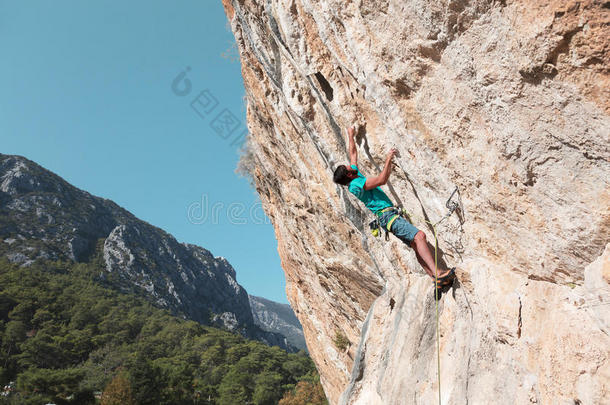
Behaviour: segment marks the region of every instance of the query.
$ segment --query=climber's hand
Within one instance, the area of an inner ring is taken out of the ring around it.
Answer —
[[[354,137],[356,132],[355,133],[355,128],[354,126],[350,126],[352,127],[348,128],[348,135],[351,139],[352,138]]]
[[[394,157],[398,154],[398,150],[394,148],[389,151],[387,155],[385,165],[383,170],[378,176],[372,177],[367,178],[363,188],[365,190],[369,190],[385,184],[387,183],[391,173],[392,169],[392,161]]]
[[[398,150],[394,148],[388,152],[386,159],[386,161],[391,162],[393,158],[399,154]]]

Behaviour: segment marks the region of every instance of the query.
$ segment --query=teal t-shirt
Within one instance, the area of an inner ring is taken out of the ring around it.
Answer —
[[[364,203],[366,207],[374,213],[385,208],[392,207],[393,205],[391,201],[383,191],[378,187],[365,191],[364,186],[366,179],[359,171],[356,165],[351,165],[351,168],[358,171],[358,177],[352,180],[349,184],[349,191],[355,195],[360,200]]]

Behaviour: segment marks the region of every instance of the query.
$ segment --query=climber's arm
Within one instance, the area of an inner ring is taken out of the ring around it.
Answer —
[[[357,166],[357,152],[356,145],[354,139],[355,133],[355,129],[353,126],[348,129],[349,147],[350,166],[351,165],[353,165]]]
[[[364,189],[367,190],[375,188],[382,185],[386,184],[390,176],[392,168],[392,161],[393,157],[397,154],[397,149],[391,149],[386,158],[385,166],[381,173],[377,176],[368,178],[367,179],[364,185]]]

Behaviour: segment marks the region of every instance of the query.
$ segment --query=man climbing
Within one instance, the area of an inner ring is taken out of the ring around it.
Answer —
[[[350,169],[343,165],[338,166],[334,172],[333,181],[338,184],[348,186],[349,191],[365,204],[378,218],[381,226],[389,231],[414,250],[418,261],[430,277],[435,278],[435,260],[428,246],[425,233],[419,230],[400,215],[398,211],[390,200],[380,187],[387,183],[392,169],[392,161],[398,150],[392,149],[387,155],[384,168],[380,174],[374,177],[365,178],[359,171],[357,165],[357,151],[354,138],[355,134],[355,128],[351,126],[348,130],[349,145]],[[438,269],[435,297],[440,297],[441,290],[447,286],[451,286],[455,278],[455,268],[450,269]]]

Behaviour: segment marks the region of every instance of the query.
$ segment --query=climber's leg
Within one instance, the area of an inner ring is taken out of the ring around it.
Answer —
[[[428,274],[430,274],[428,270],[428,266],[419,253],[415,250],[416,257],[419,263],[426,272]],[[413,249],[414,247],[414,243],[412,247]],[[433,274],[432,277],[434,277]]]
[[[435,278],[435,262],[434,257],[428,246],[428,245],[425,233],[419,230],[412,241],[411,246],[414,250],[418,261],[423,268],[430,277]],[[438,278],[442,277],[449,273],[449,270],[438,268]]]
[[[411,246],[414,250],[418,261],[423,268],[430,277],[435,278],[435,263],[434,258],[428,246],[426,236],[424,232],[418,231],[413,240]]]
[[[435,260],[427,242],[425,233],[419,230],[412,224],[403,217],[396,217],[392,223],[390,231],[406,244],[414,249],[418,261],[425,271],[431,278],[435,279]],[[380,219],[381,226],[385,229],[390,219],[396,216],[396,212],[390,211],[382,215]],[[438,268],[438,273],[437,278],[439,279],[450,274],[450,270]],[[446,284],[448,280],[438,280],[440,287]]]
[[[390,230],[394,235],[400,239],[406,244],[414,249],[418,261],[425,271],[430,277],[434,278],[435,260],[428,246],[425,233],[419,230],[412,224],[403,217],[397,217],[393,222]],[[385,228],[387,224],[397,213],[391,211],[383,214],[380,220],[381,226]],[[448,274],[448,270],[438,269],[438,278]]]
[[[418,262],[431,277],[434,277],[434,259],[427,246],[425,234],[419,230],[412,224],[403,217],[397,217],[391,227],[391,232],[409,246],[414,248]]]

